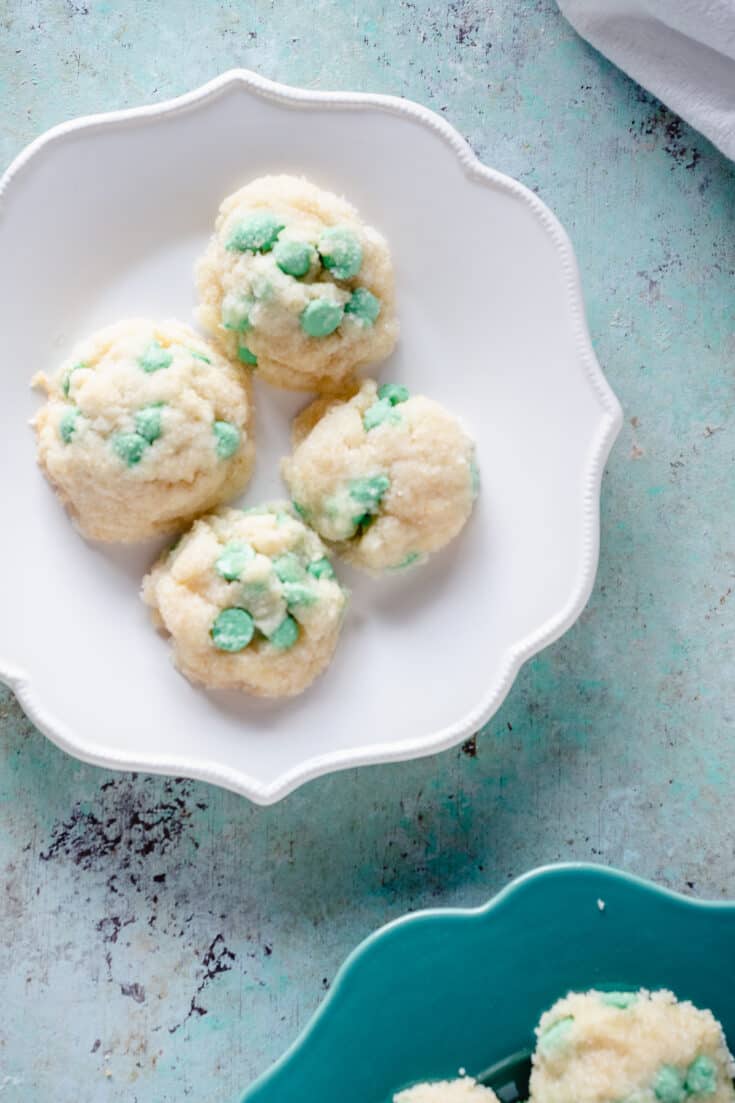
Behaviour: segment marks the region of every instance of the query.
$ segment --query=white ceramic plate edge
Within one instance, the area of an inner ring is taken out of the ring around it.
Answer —
[[[621,406],[605,379],[593,350],[586,324],[579,274],[571,243],[561,224],[545,204],[524,185],[480,163],[459,133],[443,118],[419,104],[393,96],[362,93],[312,91],[279,84],[248,70],[234,69],[180,97],[157,104],[78,118],[54,127],[37,138],[18,155],[0,180],[0,218],[4,193],[21,170],[39,151],[79,130],[121,125],[135,125],[139,120],[175,114],[219,95],[231,85],[240,84],[259,96],[292,108],[317,105],[337,110],[357,107],[372,108],[408,117],[430,128],[451,146],[468,178],[507,190],[525,202],[550,236],[559,256],[580,361],[601,408],[601,420],[583,484],[583,550],[578,578],[564,606],[540,627],[510,648],[499,673],[482,702],[457,722],[419,739],[332,752],[306,760],[268,785],[244,772],[213,763],[193,763],[186,758],[117,754],[80,741],[67,726],[45,710],[34,694],[31,676],[0,656],[0,679],[14,691],[25,713],[52,742],[80,760],[104,767],[192,777],[233,790],[262,805],[274,803],[307,781],[339,769],[424,756],[449,748],[472,735],[497,711],[510,689],[521,665],[564,633],[573,624],[587,603],[595,578],[599,548],[599,494],[604,465],[623,422]]]

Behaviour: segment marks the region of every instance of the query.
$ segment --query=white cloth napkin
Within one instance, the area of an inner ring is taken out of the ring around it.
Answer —
[[[596,48],[688,122],[703,133],[729,157],[735,160],[735,0],[558,0],[561,10],[578,32]]]

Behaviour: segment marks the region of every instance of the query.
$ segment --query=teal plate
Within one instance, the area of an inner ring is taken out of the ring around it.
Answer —
[[[662,987],[715,1012],[730,1039],[735,1039],[735,903],[702,902],[680,896],[620,872],[589,865],[559,865],[536,870],[515,881],[479,910],[432,910],[405,917],[376,932],[356,949],[341,969],[329,995],[294,1046],[247,1091],[241,1103],[388,1103],[395,1091],[419,1081],[454,1077],[461,1067],[473,1076],[533,1044],[533,1029],[542,1011],[570,989]]]

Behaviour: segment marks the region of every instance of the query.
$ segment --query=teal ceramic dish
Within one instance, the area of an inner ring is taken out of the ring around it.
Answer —
[[[715,1012],[731,1041],[735,1040],[735,903],[701,902],[680,896],[619,872],[589,865],[564,865],[539,869],[514,882],[479,910],[431,910],[400,919],[370,936],[344,963],[326,1000],[292,1048],[247,1091],[241,1103],[388,1103],[394,1092],[415,1082],[456,1076],[459,1067],[474,1075],[517,1051],[533,1047],[533,1029],[542,1011],[569,990],[595,986],[665,988]]]

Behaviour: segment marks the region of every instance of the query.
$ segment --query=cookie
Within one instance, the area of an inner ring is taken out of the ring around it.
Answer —
[[[337,553],[356,566],[375,572],[403,570],[420,564],[457,535],[469,518],[479,485],[473,442],[457,418],[432,399],[412,395],[401,385],[366,380],[351,398],[317,400],[298,416],[294,424],[294,451],[282,461],[282,472],[297,511]]]
[[[734,1070],[721,1027],[709,1010],[699,1010],[691,1002],[679,1001],[670,991],[595,991],[568,994],[543,1015],[538,1026],[531,1081],[532,1103],[670,1103],[733,1103],[735,1096],[732,1080]]]
[[[176,664],[190,680],[211,688],[236,688],[256,695],[280,697],[301,693],[328,665],[336,647],[347,599],[318,536],[306,527],[286,501],[246,510],[226,508],[200,519],[173,548],[165,552],[144,580],[142,597],[153,611],[155,623],[171,636]]]
[[[53,376],[37,375],[33,383],[44,390],[48,399],[34,419],[39,463],[83,534],[97,540],[132,542],[170,532],[239,493],[249,481],[254,461],[251,388],[247,373],[230,364],[189,327],[176,321],[154,322],[135,318],[103,329],[81,342]]]
[[[254,368],[266,382],[289,389],[331,392],[341,389],[358,368],[386,357],[394,347],[398,331],[394,308],[394,282],[391,258],[385,238],[361,220],[356,210],[345,200],[295,176],[270,176],[257,179],[222,201],[211,244],[198,265],[196,275],[200,302],[197,319],[229,358]]]

